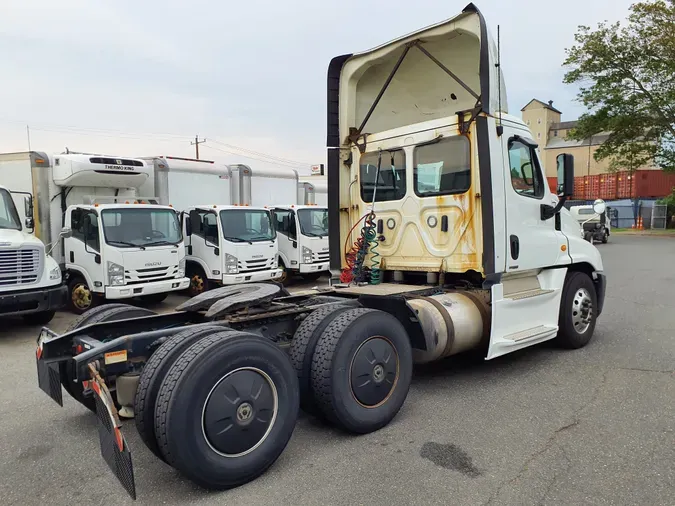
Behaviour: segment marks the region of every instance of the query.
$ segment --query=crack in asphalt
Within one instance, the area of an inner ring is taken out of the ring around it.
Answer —
[[[590,399],[572,414],[572,421],[554,430],[541,448],[530,455],[525,461],[518,472],[513,478],[506,480],[499,484],[496,490],[488,499],[483,506],[489,506],[496,500],[503,489],[507,486],[517,482],[528,469],[530,464],[540,456],[556,446],[563,452],[565,458],[569,463],[567,470],[571,467],[571,462],[564,450],[557,442],[558,437],[566,431],[574,428],[580,424],[580,418],[584,410],[585,410],[596,402],[607,381],[608,370],[602,373],[602,379],[594,391]],[[554,475],[553,481],[558,478]],[[550,491],[548,486],[546,493]]]
[[[616,369],[622,370],[633,371],[644,372],[655,373],[672,375],[675,374],[675,370],[662,370],[643,368],[621,367],[620,367]]]

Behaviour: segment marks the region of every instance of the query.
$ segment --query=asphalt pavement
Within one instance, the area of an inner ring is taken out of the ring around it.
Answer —
[[[139,504],[260,505],[282,504],[389,505],[675,505],[675,247],[675,238],[613,236],[607,245],[599,245],[608,277],[607,301],[592,341],[584,350],[562,351],[546,344],[487,362],[459,357],[418,369],[404,408],[389,426],[373,434],[357,437],[343,434],[303,414],[289,445],[275,465],[258,480],[231,491],[215,493],[199,489],[156,458],[143,446],[131,422],[124,431],[133,453]],[[7,319],[0,323],[0,505],[132,504],[99,455],[95,416],[65,395],[62,409],[37,388],[34,355],[38,327]],[[59,313],[50,326],[62,331],[74,316]],[[172,297],[159,308],[168,311],[180,298]]]

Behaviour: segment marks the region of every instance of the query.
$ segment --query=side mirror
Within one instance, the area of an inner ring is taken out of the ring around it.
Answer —
[[[191,210],[189,213],[189,229],[190,231],[188,235],[190,235],[193,233],[198,233],[202,231],[202,223],[200,215],[197,210]]]
[[[69,227],[65,227],[61,230],[60,234],[60,238],[64,238],[63,239],[72,237],[73,233],[72,234],[72,229],[68,228]]]
[[[31,232],[34,228],[34,219],[31,217],[26,217],[25,222],[24,221],[25,225],[26,228],[31,230]]]
[[[283,228],[284,231],[289,232],[290,230],[290,217],[288,216],[284,216],[282,220],[282,224]]]
[[[600,215],[604,214],[607,208],[606,209],[606,204],[603,199],[598,199],[594,201],[593,206],[593,210],[596,214]]]
[[[90,237],[92,230],[91,222],[89,216],[85,215],[83,218],[83,232],[85,240],[85,242]]]
[[[34,214],[33,209],[33,200],[32,196],[24,196],[25,215],[27,219],[29,218],[33,218]],[[29,228],[33,228],[32,226],[28,226],[27,222],[26,225]]]
[[[186,220],[186,214],[188,213],[181,213],[180,218],[181,226],[185,225],[185,235],[189,238],[192,234],[192,219],[191,221],[189,214],[187,217],[188,219]]]
[[[574,157],[570,154],[561,154],[557,156],[557,181],[558,197],[572,197],[574,193]]]

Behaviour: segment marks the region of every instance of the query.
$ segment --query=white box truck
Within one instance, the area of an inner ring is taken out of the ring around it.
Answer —
[[[10,181],[21,186],[17,190],[32,192],[35,196],[33,203],[35,211],[35,233],[48,247],[64,273],[68,289],[67,302],[74,312],[81,313],[104,299],[125,299],[138,297],[148,302],[162,301],[170,292],[187,288],[189,281],[184,275],[185,253],[178,214],[172,208],[148,203],[140,203],[137,189],[149,178],[149,169],[144,161],[132,158],[78,153],[49,154],[32,151],[0,155],[0,181]]]
[[[10,192],[8,188],[0,186],[0,316],[22,316],[33,323],[46,324],[53,318],[55,311],[64,305],[66,289],[62,282],[61,269],[55,260],[46,253],[44,244],[33,235],[34,222],[33,211],[33,199],[31,191]],[[17,172],[13,176],[13,180],[20,186],[26,174]],[[17,209],[14,199],[21,200],[24,219]]]
[[[290,275],[298,274],[307,279],[316,279],[323,273],[329,270],[328,218],[327,207],[315,205],[317,187],[306,180],[301,182],[295,169],[269,168],[263,169],[235,164],[232,168],[233,180],[233,202],[246,205],[267,206],[273,207],[274,225],[278,234],[279,268],[283,271],[277,281],[285,282]],[[322,178],[317,178],[318,183]]]
[[[277,279],[282,273],[278,266],[278,249],[277,236],[272,224],[271,210],[262,206],[239,205],[241,191],[238,185],[233,198],[233,186],[240,183],[239,166],[235,167],[236,177],[230,167],[210,161],[164,156],[144,158],[154,171],[152,181],[154,193],[162,204],[170,204],[182,213],[183,232],[186,238],[186,272],[190,280],[189,293],[194,296],[216,286]],[[247,187],[242,191],[250,197],[251,188]]]

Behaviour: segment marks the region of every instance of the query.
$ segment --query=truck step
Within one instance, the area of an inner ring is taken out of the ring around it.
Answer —
[[[540,326],[510,334],[504,336],[504,339],[515,342],[523,341],[523,340],[539,338],[558,331],[557,326],[547,325],[540,325]]]
[[[520,300],[539,296],[549,294],[555,291],[551,289],[547,289],[538,288],[509,294],[506,298],[512,300]]]

